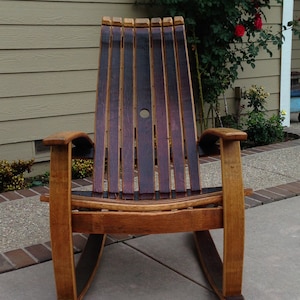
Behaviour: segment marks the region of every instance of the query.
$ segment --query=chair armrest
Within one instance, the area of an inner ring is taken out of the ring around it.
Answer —
[[[87,134],[79,131],[65,131],[67,132],[62,132],[56,133],[47,137],[43,140],[43,143],[48,146],[61,145],[66,145],[70,143],[71,141],[74,145],[74,142],[79,141],[79,143],[85,140],[89,145],[93,146],[93,142],[92,141]]]
[[[79,158],[93,158],[94,150],[94,144],[87,134],[79,131],[71,131],[67,132],[62,132],[54,134],[49,136],[43,140],[43,143],[48,146],[65,146],[71,143],[75,146],[72,149],[72,157]]]
[[[198,144],[200,157],[201,156],[205,155],[220,154],[220,150],[218,145],[217,144],[217,140],[222,139],[225,141],[239,141],[246,140],[248,135],[244,132],[240,130],[229,128],[212,128],[204,131],[200,138]]]

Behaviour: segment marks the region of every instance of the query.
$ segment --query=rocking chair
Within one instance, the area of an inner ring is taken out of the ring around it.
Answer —
[[[44,139],[44,144],[51,146],[50,193],[41,199],[50,203],[51,244],[58,299],[82,299],[94,276],[104,247],[106,234],[148,234],[182,232],[193,232],[202,267],[212,287],[220,299],[244,299],[241,293],[242,281],[244,242],[244,195],[251,192],[243,188],[240,147],[240,140],[246,140],[246,133],[234,129],[218,128],[206,130],[198,140],[197,136],[193,97],[184,24],[183,18],[126,19],[104,17],[102,22],[95,120],[95,143],[83,132],[64,132],[55,134]],[[200,184],[199,167],[199,157],[217,147],[220,151],[222,179],[222,188],[202,188]],[[94,159],[93,192],[71,193],[71,171],[72,157]],[[86,246],[77,265],[74,264],[72,232],[89,233]],[[224,228],[224,246],[222,263],[208,229]]]

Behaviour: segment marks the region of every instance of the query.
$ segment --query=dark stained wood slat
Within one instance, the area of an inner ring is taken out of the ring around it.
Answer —
[[[172,147],[172,159],[174,167],[175,189],[177,193],[182,193],[186,191],[185,182],[184,152],[183,141],[182,122],[181,117],[178,90],[176,63],[174,40],[173,26],[166,26],[168,27],[163,27],[163,31],[165,44],[165,58],[167,78],[168,104],[169,110],[170,128]]]
[[[195,120],[192,89],[189,66],[189,61],[187,55],[185,30],[183,25],[176,25],[175,28],[175,33],[177,50],[178,70],[181,85],[180,90],[182,107],[182,111],[184,127],[184,131],[185,149],[189,168],[191,189],[193,191],[200,191],[199,163],[198,159],[197,150],[197,145],[196,141],[197,137]]]
[[[168,121],[167,106],[165,90],[165,83],[163,55],[162,27],[152,27],[152,44],[153,69],[154,87],[155,103],[156,125],[157,158],[159,179],[159,185],[160,193],[161,197],[167,196],[168,197],[170,193],[170,152],[168,128]]]
[[[133,42],[134,44],[133,28],[124,27],[124,60],[123,99],[123,107],[122,130],[122,172],[123,196],[127,198],[129,196],[132,200],[134,192],[134,127],[133,106],[133,102],[134,98],[133,93]]]
[[[108,191],[110,196],[114,197],[114,195],[119,193],[120,152],[119,141],[119,113],[120,105],[119,107],[120,89],[120,74],[121,52],[121,44],[122,40],[121,33],[121,27],[114,26],[112,30],[112,48],[110,86],[109,113],[109,121],[108,128],[109,126],[108,147],[109,151],[108,152]]]
[[[95,118],[95,147],[94,170],[94,174],[93,189],[95,192],[102,193],[103,191],[104,174],[105,164],[105,138],[106,126],[107,97],[108,81],[109,59],[110,38],[111,26],[102,25],[101,30],[100,56],[99,59],[98,85],[97,94],[97,100]]]
[[[136,85],[137,107],[137,159],[139,178],[139,187],[140,197],[151,197],[154,193],[154,163],[153,130],[152,113],[151,92],[150,69],[149,28],[136,28],[136,74]]]

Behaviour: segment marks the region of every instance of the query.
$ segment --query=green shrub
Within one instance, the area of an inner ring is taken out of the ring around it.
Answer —
[[[285,112],[281,112],[277,115],[274,115],[269,118],[266,115],[266,110],[265,105],[267,97],[271,94],[265,92],[263,87],[258,87],[254,85],[244,93],[244,98],[248,100],[248,107],[252,109],[247,114],[247,119],[245,123],[246,131],[248,135],[248,140],[255,146],[265,145],[277,142],[281,142],[284,138],[284,134],[283,127],[282,123],[284,119]]]
[[[93,160],[89,159],[88,160],[84,159],[73,159],[72,164],[72,178],[74,179],[78,179],[87,177],[91,177],[93,174]]]
[[[10,191],[15,190],[26,188],[28,185],[25,179],[24,178],[24,172],[28,172],[29,173],[33,164],[34,160],[32,159],[33,160],[22,161],[24,160],[15,161],[11,162],[11,163],[5,160],[0,160],[0,192]]]
[[[35,176],[30,178],[24,178],[24,171],[29,173],[34,162],[34,160],[22,161],[24,160],[9,162],[5,160],[0,160],[0,192],[18,190],[35,186],[43,185],[49,183],[50,172],[46,172],[42,175]],[[93,160],[73,159],[72,162],[72,179],[80,179],[92,176],[93,172]]]

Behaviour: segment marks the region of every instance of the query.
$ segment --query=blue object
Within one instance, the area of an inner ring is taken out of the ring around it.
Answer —
[[[292,97],[290,100],[290,112],[300,112],[300,96],[298,97]]]
[[[300,97],[300,90],[291,90],[291,97]]]

